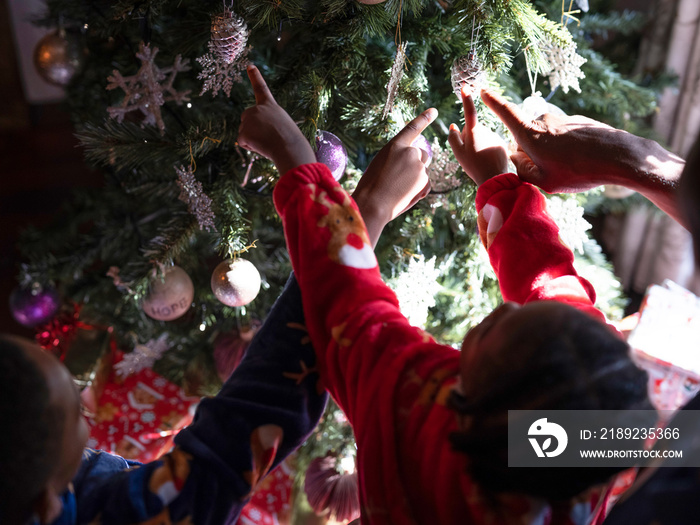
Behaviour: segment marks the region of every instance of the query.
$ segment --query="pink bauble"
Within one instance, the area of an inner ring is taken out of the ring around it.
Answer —
[[[192,280],[184,270],[177,266],[173,266],[165,271],[163,278],[157,277],[152,280],[148,294],[142,302],[142,310],[151,318],[162,321],[170,321],[178,318],[185,314],[190,307],[194,297],[194,288]]]
[[[339,138],[333,134],[327,131],[320,131],[316,139],[316,147],[317,145],[316,157],[317,161],[326,165],[330,170],[335,180],[339,180],[343,176],[347,164],[348,156],[345,148]]]
[[[20,287],[16,288],[11,292],[9,300],[11,313],[16,321],[26,327],[33,327],[47,322],[54,317],[58,310],[60,305],[60,300],[58,292],[52,286],[46,286],[42,287],[37,284],[33,287],[25,288]]]
[[[226,381],[231,374],[240,363],[245,354],[246,350],[260,325],[259,321],[253,321],[251,326],[241,328],[240,330],[234,329],[230,332],[224,333],[220,333],[216,338],[213,344],[214,348],[213,355],[216,367],[217,373],[222,381]]]
[[[348,521],[358,518],[360,514],[359,491],[357,473],[338,472],[338,458],[333,455],[329,455],[312,460],[305,474],[304,489],[311,508],[318,514],[322,514],[328,511],[335,521],[340,522]]]
[[[215,269],[211,278],[211,286],[212,290],[219,301],[228,306],[237,307],[243,306],[254,300],[258,294],[261,286],[261,278],[257,269],[249,260],[238,258],[234,260],[228,259],[219,264]]]

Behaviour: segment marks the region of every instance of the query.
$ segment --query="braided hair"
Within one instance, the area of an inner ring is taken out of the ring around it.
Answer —
[[[481,367],[476,382],[478,386],[465,389],[466,394],[453,393],[449,403],[465,423],[461,430],[449,436],[453,447],[469,456],[470,474],[484,489],[493,492],[517,492],[554,501],[567,500],[594,486],[605,482],[624,468],[508,468],[508,410],[653,410],[647,395],[648,375],[631,361],[628,345],[606,326],[572,307],[556,330],[532,334],[517,347],[505,350],[511,356],[518,354],[515,360],[493,358],[494,365]]]

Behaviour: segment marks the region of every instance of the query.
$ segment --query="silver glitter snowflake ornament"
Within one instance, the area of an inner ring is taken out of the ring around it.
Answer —
[[[179,105],[189,100],[190,89],[179,93],[172,86],[178,73],[190,70],[189,60],[177,55],[172,66],[164,68],[160,68],[155,65],[155,58],[158,52],[158,48],[153,48],[141,42],[136,56],[141,62],[141,66],[136,74],[124,77],[119,71],[114,70],[112,75],[107,78],[108,82],[106,89],[110,90],[120,88],[125,92],[125,96],[120,105],[107,107],[109,115],[121,123],[128,112],[139,111],[144,115],[143,126],[147,124],[157,126],[163,135],[165,127],[161,114],[160,108],[166,101],[174,101]]]
[[[581,67],[586,61],[586,59],[577,54],[575,45],[564,47],[557,46],[546,40],[540,42],[539,46],[547,60],[547,67],[540,72],[548,76],[550,87],[553,90],[560,86],[566,94],[570,88],[580,93],[579,79],[585,78],[585,74],[582,72]]]
[[[405,50],[408,43],[404,42],[398,46],[392,67],[389,81],[387,85],[387,98],[383,112],[382,118],[386,118],[388,114],[392,111],[394,102],[398,89],[400,81],[403,75],[406,56]]]
[[[202,66],[202,70],[197,77],[200,80],[204,80],[200,96],[209,91],[212,96],[216,96],[221,90],[229,98],[233,83],[241,83],[243,79],[243,74],[250,62],[247,58],[248,48],[246,48],[240,56],[238,61],[231,63],[226,63],[222,61],[216,56],[212,50],[212,41],[209,45],[210,52],[195,60]]]
[[[182,189],[178,198],[187,204],[189,212],[195,216],[198,222],[200,229],[210,231],[216,231],[214,220],[215,216],[211,208],[212,201],[204,192],[201,183],[195,177],[191,166],[186,169],[182,165],[175,168],[178,176],[177,185]]]
[[[456,176],[455,176],[460,167],[459,163],[455,159],[453,154],[451,148],[443,148],[436,136],[433,141],[432,146],[433,155],[431,165],[426,169],[431,186],[432,191],[439,193],[444,193],[461,185],[462,181]]]

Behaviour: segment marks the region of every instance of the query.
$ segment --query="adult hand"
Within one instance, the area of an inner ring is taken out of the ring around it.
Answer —
[[[469,177],[479,186],[488,179],[508,171],[508,156],[505,141],[494,132],[478,122],[475,107],[471,96],[465,90],[464,86],[461,93],[465,117],[465,125],[461,133],[455,124],[451,124],[449,132],[448,140],[456,158]]]
[[[373,245],[375,245],[381,231],[386,224],[410,208],[430,192],[430,183],[426,172],[427,154],[419,148],[412,145],[425,128],[437,118],[437,110],[430,108],[422,113],[410,122],[378,152],[361,178],[353,195],[365,222]]]
[[[661,162],[674,157],[676,162],[680,160],[661,148],[655,143],[583,116],[562,116],[546,114],[533,121],[524,118],[517,106],[490,91],[482,91],[482,100],[511,131],[519,148],[511,157],[521,179],[536,185],[550,193],[571,193],[584,191],[603,184],[617,184],[634,189],[638,181],[634,178],[644,171],[650,171],[658,165],[647,156],[652,151],[657,151],[664,157]]]
[[[242,147],[260,154],[272,160],[281,174],[299,165],[316,162],[315,155],[309,143],[286,111],[278,105],[259,71],[255,66],[251,65],[246,69],[255,95],[255,105],[248,108],[242,113],[238,137],[238,142]]]

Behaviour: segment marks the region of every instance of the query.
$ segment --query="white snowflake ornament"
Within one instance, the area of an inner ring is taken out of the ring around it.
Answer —
[[[167,101],[174,101],[179,105],[189,100],[190,89],[179,93],[172,86],[178,73],[190,70],[189,59],[182,59],[180,55],[176,56],[172,67],[160,68],[155,65],[155,58],[159,50],[141,42],[136,56],[141,62],[141,66],[135,75],[124,77],[118,70],[114,70],[112,75],[107,78],[108,82],[106,89],[110,90],[120,88],[125,92],[125,96],[120,105],[107,107],[109,115],[121,123],[127,113],[134,111],[140,111],[144,116],[142,127],[147,124],[157,126],[164,135],[165,125],[161,115],[160,107]]]
[[[427,322],[429,308],[435,305],[435,295],[443,288],[437,281],[441,271],[435,267],[436,258],[434,257],[427,261],[422,254],[410,260],[406,271],[391,279],[387,283],[396,294],[401,312],[406,316],[412,325],[423,328]]]
[[[540,72],[548,76],[550,86],[552,90],[561,87],[564,93],[568,93],[569,89],[573,89],[580,93],[579,79],[586,78],[580,67],[587,61],[577,53],[575,44],[563,48],[555,45],[547,40],[542,40],[539,45],[547,60],[547,67]]]
[[[583,253],[583,246],[588,240],[587,230],[591,229],[591,224],[584,219],[584,211],[583,207],[579,206],[575,198],[569,198],[565,199],[557,196],[554,196],[547,199],[546,203],[547,207],[547,211],[559,228],[559,235],[561,239],[570,249]]]

